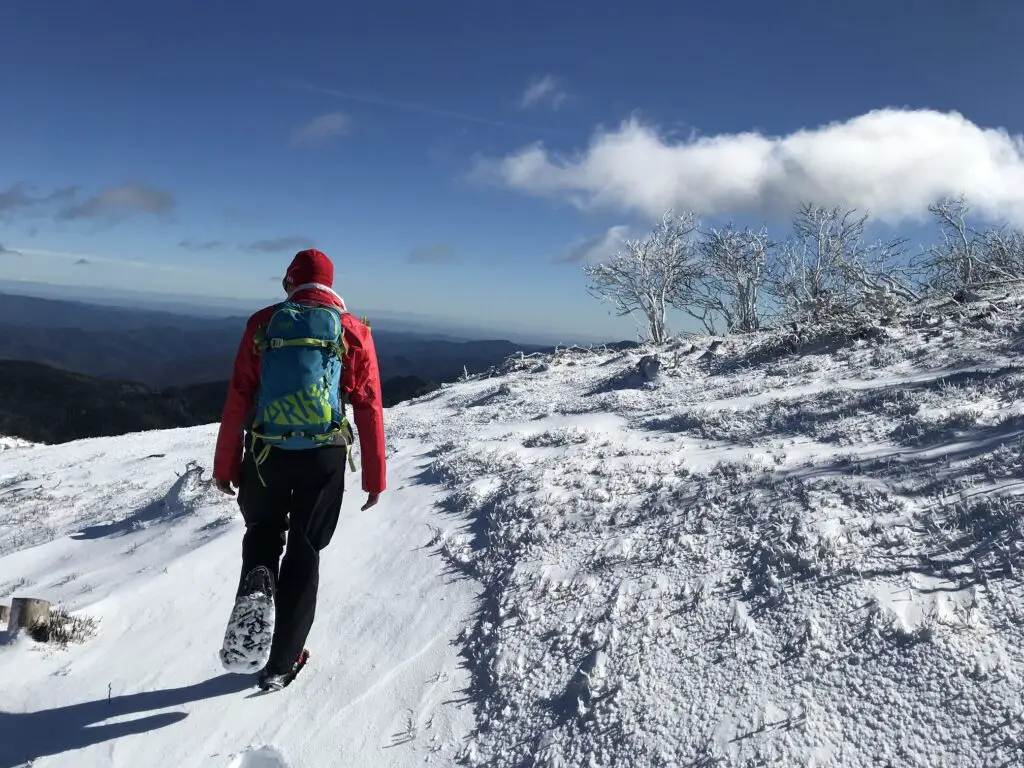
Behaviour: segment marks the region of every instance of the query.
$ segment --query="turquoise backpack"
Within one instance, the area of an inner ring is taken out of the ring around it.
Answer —
[[[331,444],[347,444],[349,465],[355,469],[351,454],[353,435],[345,413],[340,388],[346,345],[341,317],[344,311],[332,306],[286,301],[277,306],[266,324],[257,331],[255,341],[261,355],[259,386],[254,420],[251,431],[257,469],[274,447],[286,450],[303,450]],[[256,440],[264,442],[262,450],[256,451]]]

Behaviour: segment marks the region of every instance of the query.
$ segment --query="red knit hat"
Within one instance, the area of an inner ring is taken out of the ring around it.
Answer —
[[[314,249],[306,249],[297,253],[288,268],[285,280],[295,287],[308,283],[317,283],[329,287],[333,286],[334,272],[334,266],[331,260],[321,251]]]

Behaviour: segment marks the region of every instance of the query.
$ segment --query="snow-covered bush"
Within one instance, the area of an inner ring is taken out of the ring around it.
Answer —
[[[98,623],[96,619],[87,615],[71,613],[60,606],[51,610],[48,622],[37,624],[29,628],[29,635],[37,642],[55,645],[61,648],[65,648],[70,644],[81,644],[95,636],[98,628]]]
[[[767,229],[751,230],[731,226],[700,232],[696,213],[669,211],[647,239],[625,242],[625,250],[607,262],[585,266],[593,296],[612,303],[619,315],[636,315],[656,345],[668,341],[667,311],[670,306],[696,319],[706,333],[747,333],[771,325],[792,328],[796,335],[816,337],[893,322],[948,303],[941,311],[960,311],[984,289],[1024,281],[1024,232],[997,224],[978,230],[967,223],[968,205],[964,198],[943,198],[929,207],[937,225],[939,244],[924,247],[914,258],[905,239],[898,237],[871,243],[866,238],[870,217],[854,210],[803,203],[794,214],[789,235],[773,239]]]
[[[577,428],[561,428],[563,429],[550,430],[527,436],[523,441],[523,446],[528,448],[547,447],[561,447],[585,444],[591,440],[591,436],[586,432]]]
[[[677,284],[671,304],[699,320],[708,334],[715,334],[721,318],[726,333],[744,333],[759,330],[765,309],[762,294],[766,284],[772,245],[766,229],[755,231],[748,228],[737,230],[731,224],[721,230],[711,230],[699,244],[699,259],[691,276]]]

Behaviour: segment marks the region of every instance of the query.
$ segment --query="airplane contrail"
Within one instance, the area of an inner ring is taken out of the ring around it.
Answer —
[[[427,114],[496,127],[518,130],[552,133],[549,129],[543,129],[525,125],[512,123],[456,111],[438,108],[423,104],[368,96],[338,89],[315,85],[302,82],[290,81],[285,84],[293,88],[332,96],[342,99],[371,105]]]

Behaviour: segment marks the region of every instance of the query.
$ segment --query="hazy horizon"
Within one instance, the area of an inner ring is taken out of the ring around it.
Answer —
[[[127,290],[93,288],[24,281],[0,280],[0,294],[7,294],[59,300],[75,301],[90,304],[183,315],[221,317],[236,316],[243,317],[272,302],[281,300],[283,296],[269,296],[264,300],[247,300],[228,297],[185,295]],[[582,335],[559,334],[538,329],[518,329],[496,325],[473,325],[460,322],[456,319],[354,305],[349,301],[349,308],[356,314],[367,315],[372,324],[396,331],[447,336],[464,340],[493,340],[502,339],[518,343],[541,345],[584,345],[616,342],[630,339],[628,334],[621,337],[586,337]]]

